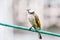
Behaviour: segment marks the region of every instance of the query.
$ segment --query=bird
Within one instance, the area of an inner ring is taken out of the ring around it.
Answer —
[[[32,25],[29,29],[30,30],[33,28],[37,30],[41,30],[41,25],[40,21],[38,17],[39,16],[35,14],[37,13],[33,12],[35,11],[31,9],[26,10],[28,11],[28,17],[27,15],[29,23]],[[39,37],[39,39],[42,39],[42,37],[40,33],[38,33]]]

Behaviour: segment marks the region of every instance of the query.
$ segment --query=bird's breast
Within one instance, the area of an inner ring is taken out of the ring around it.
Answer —
[[[28,18],[30,21],[35,20],[34,16],[32,15],[28,15]]]

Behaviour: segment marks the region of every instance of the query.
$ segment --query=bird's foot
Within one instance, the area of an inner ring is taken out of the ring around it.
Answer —
[[[31,27],[28,29],[31,30],[33,28]]]

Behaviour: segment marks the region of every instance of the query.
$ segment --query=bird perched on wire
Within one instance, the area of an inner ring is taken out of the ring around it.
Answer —
[[[38,29],[36,30],[41,30],[41,26],[40,21],[38,17],[39,16],[35,14],[34,10],[29,9],[27,10],[28,12],[28,19],[30,23],[32,26],[32,27],[28,29],[31,30],[31,28]],[[42,39],[42,37],[40,33],[37,34],[39,34],[39,38]]]

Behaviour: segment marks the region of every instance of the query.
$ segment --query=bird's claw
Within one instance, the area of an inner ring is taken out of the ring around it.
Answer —
[[[31,27],[28,29],[31,30],[33,28]]]

